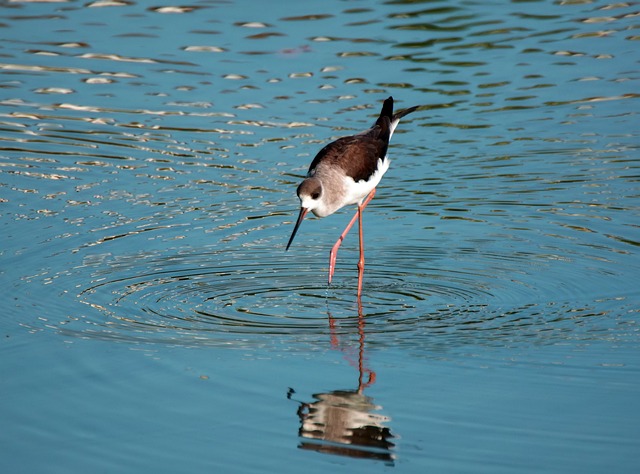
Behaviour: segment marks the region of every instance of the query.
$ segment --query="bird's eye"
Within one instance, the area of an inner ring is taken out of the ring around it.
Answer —
[[[314,200],[316,200],[320,197],[320,193],[319,192],[315,192],[311,194],[311,198]]]

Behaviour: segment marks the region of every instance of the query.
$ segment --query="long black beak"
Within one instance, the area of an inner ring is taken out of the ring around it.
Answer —
[[[308,209],[303,207],[302,207],[299,214],[298,218],[291,236],[286,247],[286,251],[289,248],[295,236],[300,225],[308,211]]]

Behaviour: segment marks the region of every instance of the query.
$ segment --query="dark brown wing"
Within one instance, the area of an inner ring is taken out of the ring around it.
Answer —
[[[394,118],[393,113],[393,98],[390,97],[384,101],[379,117],[373,127],[365,132],[357,135],[341,138],[325,146],[316,156],[310,166],[308,174],[312,175],[319,166],[330,166],[342,169],[346,175],[352,177],[356,182],[360,180],[368,180],[376,170],[379,159],[385,159],[391,133],[391,122]]]
[[[340,138],[324,147],[316,156],[310,166],[308,174],[312,175],[318,167],[328,166],[342,169],[346,175],[352,177],[355,181],[366,180],[376,171],[379,159],[385,159],[387,151],[389,134],[388,121],[387,119],[386,134],[382,134],[377,126],[366,134]]]

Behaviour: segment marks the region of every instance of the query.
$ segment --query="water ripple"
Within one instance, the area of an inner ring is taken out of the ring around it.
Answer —
[[[83,265],[56,276],[76,282],[77,300],[91,310],[81,310],[54,327],[66,336],[180,345],[223,345],[233,347],[280,344],[294,350],[298,343],[313,345],[326,343],[330,320],[333,334],[352,333],[362,315],[366,318],[369,340],[379,345],[430,344],[455,347],[460,344],[518,344],[566,338],[592,338],[599,334],[598,325],[611,323],[607,318],[580,331],[581,321],[607,313],[590,303],[580,306],[561,302],[563,290],[533,289],[523,281],[514,280],[514,270],[456,270],[435,266],[416,271],[391,271],[384,265],[374,263],[367,266],[362,306],[355,299],[356,275],[339,265],[335,285],[326,286],[326,268],[315,269],[319,259],[313,251],[287,260],[280,251],[254,246],[244,250],[181,250],[170,257],[153,251],[124,256],[98,255],[85,258]],[[491,261],[518,263],[524,261],[516,256],[475,254],[478,269]],[[410,254],[415,258],[416,249],[405,249]],[[429,259],[444,256],[432,254]],[[614,298],[603,298],[618,304]],[[342,257],[349,258],[349,250]]]
[[[427,104],[396,133],[407,135],[390,149],[394,165],[372,212],[400,227],[398,240],[372,232],[376,251],[368,255],[362,311],[377,344],[403,344],[443,333],[442,341],[488,342],[500,334],[522,342],[548,333],[560,337],[593,314],[622,314],[630,291],[623,266],[638,248],[633,200],[637,195],[637,135],[629,127],[639,95],[630,86],[638,73],[619,57],[633,49],[634,4],[578,5],[553,4],[541,15],[538,6],[521,1],[499,11],[466,5],[442,6],[403,1],[327,13],[291,10],[276,3],[265,18],[242,20],[242,8],[235,5],[146,7],[133,2],[94,2],[82,5],[46,5],[53,2],[20,2],[7,8],[6,46],[0,69],[5,74],[0,101],[1,202],[9,209],[9,224],[20,225],[39,237],[39,244],[27,250],[17,231],[5,243],[10,259],[29,251],[46,254],[30,263],[21,281],[63,282],[83,310],[69,313],[69,322],[51,325],[70,335],[178,343],[264,344],[272,335],[312,341],[325,334],[329,314],[348,330],[360,314],[355,298],[354,250],[344,249],[334,287],[326,288],[325,247],[304,245],[292,256],[281,253],[282,221],[295,203],[294,188],[316,148],[330,138],[361,130],[376,115],[379,96],[393,93],[402,105]],[[93,37],[84,35],[86,24],[77,20],[86,7],[102,7]],[[139,17],[154,28],[126,31],[126,18]],[[230,13],[214,23],[201,12],[212,8]],[[164,43],[163,30],[180,32],[181,41]],[[64,271],[41,269],[43,259],[53,269],[57,261]],[[24,30],[47,33],[23,37]],[[113,34],[105,42],[103,29]]]

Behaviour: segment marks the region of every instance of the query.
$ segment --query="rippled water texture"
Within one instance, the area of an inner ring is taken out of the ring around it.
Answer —
[[[8,420],[0,454],[15,453],[16,462],[0,461],[8,473],[22,462],[33,473],[56,459],[61,471],[131,467],[133,473],[168,466],[161,444],[131,442],[114,458],[112,440],[101,451],[67,462],[53,454],[83,430],[79,418],[96,417],[94,405],[47,405],[57,399],[26,401],[45,361],[54,361],[46,388],[60,394],[65,380],[78,378],[89,393],[118,381],[118,366],[150,372],[130,395],[153,402],[151,391],[182,398],[180,375],[206,360],[214,393],[194,391],[194,398],[227,414],[227,443],[217,440],[216,461],[207,462],[193,445],[162,437],[192,462],[184,471],[223,466],[261,473],[265,456],[274,472],[298,472],[301,462],[313,472],[369,461],[411,472],[541,472],[635,471],[640,450],[639,371],[640,234],[639,5],[587,1],[462,3],[438,1],[338,2],[195,2],[187,6],[133,1],[24,1],[0,4],[0,184],[3,372]],[[295,189],[317,151],[332,139],[367,129],[390,94],[399,108],[422,105],[399,125],[388,153],[392,163],[364,217],[367,262],[361,305],[356,299],[357,238],[349,236],[341,250],[332,287],[327,286],[328,251],[355,208],[324,219],[307,218],[288,253],[284,250],[298,212]],[[279,404],[246,420],[226,404],[230,399],[257,407],[274,389]],[[148,414],[168,429],[188,429],[177,411],[174,418]],[[52,446],[32,459],[18,443]],[[238,456],[239,439],[257,447],[252,457]],[[329,436],[331,419],[343,422],[342,438]],[[98,427],[92,437],[115,440],[120,435]],[[82,345],[83,362],[59,349]],[[137,352],[153,355],[159,366],[147,368]],[[128,418],[140,429],[142,412],[131,408]],[[348,430],[357,420],[366,420],[366,429]],[[38,409],[58,415],[33,419]],[[264,431],[247,429],[258,417]],[[467,397],[474,392],[489,405]]]

